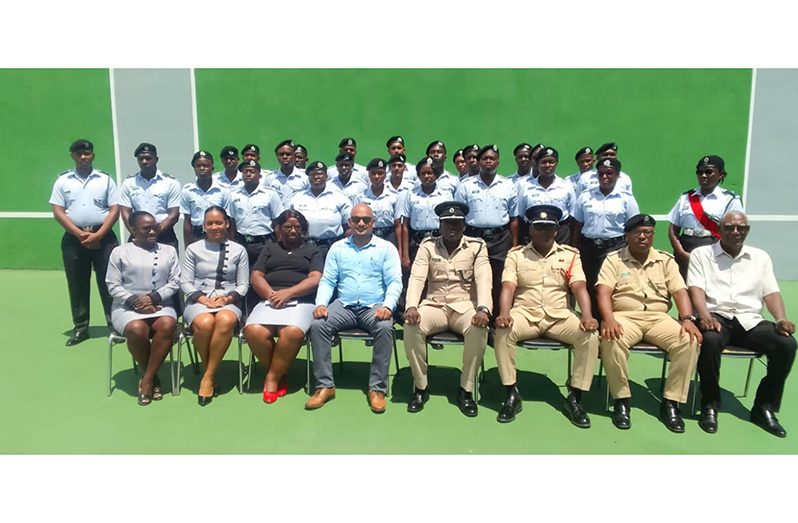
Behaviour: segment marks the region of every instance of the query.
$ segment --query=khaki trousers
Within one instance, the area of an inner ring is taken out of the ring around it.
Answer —
[[[597,332],[587,332],[580,330],[580,320],[574,313],[563,319],[553,318],[547,315],[537,323],[532,322],[517,309],[509,311],[514,323],[511,328],[497,328],[495,334],[495,355],[502,384],[508,386],[516,383],[516,346],[519,341],[545,336],[573,346],[573,368],[569,382],[571,387],[585,391],[590,390],[599,348],[599,338]]]
[[[615,399],[622,399],[632,397],[628,382],[628,366],[629,348],[642,341],[653,344],[667,352],[671,363],[663,394],[664,398],[682,403],[687,403],[690,382],[696,365],[699,347],[687,334],[680,336],[681,325],[665,312],[633,311],[635,312],[614,312],[614,318],[622,326],[624,333],[618,341],[602,340],[600,344],[600,351],[611,395]]]
[[[406,353],[412,372],[416,388],[421,389],[426,389],[428,384],[427,374],[428,366],[426,359],[426,336],[445,331],[452,331],[464,336],[463,363],[460,386],[467,391],[473,391],[476,373],[484,355],[487,341],[487,329],[472,325],[471,321],[476,312],[474,308],[462,314],[456,312],[448,307],[420,306],[418,310],[421,322],[417,325],[404,324],[404,345]]]

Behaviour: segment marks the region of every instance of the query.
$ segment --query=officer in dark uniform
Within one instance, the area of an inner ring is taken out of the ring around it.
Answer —
[[[161,171],[157,166],[158,159],[156,146],[149,143],[142,143],[133,151],[141,171],[122,180],[120,195],[120,210],[123,221],[127,229],[132,233],[132,228],[129,223],[130,213],[136,211],[147,211],[155,217],[159,230],[158,243],[166,244],[178,249],[178,240],[174,231],[174,226],[179,218],[179,211],[181,187],[178,181],[171,176]]]
[[[105,279],[111,251],[119,244],[112,228],[119,215],[119,196],[116,185],[107,174],[94,168],[92,164],[95,157],[92,143],[87,140],[77,140],[70,145],[70,152],[76,167],[60,174],[54,185],[50,200],[53,216],[65,230],[61,243],[61,247],[68,288],[74,328],[72,335],[65,344],[71,346],[88,339],[91,271],[93,267],[107,322],[110,326],[112,299],[107,289]]]
[[[501,289],[501,278],[507,251],[518,244],[517,194],[515,184],[508,179],[497,174],[499,162],[499,150],[496,144],[484,146],[479,152],[480,172],[479,176],[471,177],[462,182],[457,191],[454,199],[468,205],[469,212],[466,218],[465,235],[485,239],[493,275],[493,293],[494,317],[498,314],[499,293]]]

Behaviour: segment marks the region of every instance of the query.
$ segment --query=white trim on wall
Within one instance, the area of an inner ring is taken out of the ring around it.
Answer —
[[[111,106],[112,126],[114,150],[114,156],[117,187],[121,189],[122,176],[121,171],[120,149],[118,137],[118,127],[117,110],[115,90],[115,69],[109,68],[109,81]],[[127,242],[128,232],[124,225],[120,214],[118,221],[121,239],[122,243]]]
[[[195,68],[190,68],[190,85],[191,99],[192,117],[193,129],[194,151],[199,151],[198,121],[197,114],[196,88],[195,75]]]
[[[749,178],[749,173],[751,158],[752,136],[753,128],[754,112],[756,89],[757,69],[753,67],[752,72],[749,111],[748,129],[746,149],[742,195],[743,208],[747,209],[748,186]]]

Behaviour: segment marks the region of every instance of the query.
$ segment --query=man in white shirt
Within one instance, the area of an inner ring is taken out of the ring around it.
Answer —
[[[721,351],[727,345],[744,347],[765,355],[768,359],[767,374],[759,384],[751,413],[751,421],[777,437],[786,437],[786,432],[773,414],[779,410],[785,383],[796,355],[795,324],[786,319],[785,308],[773,271],[771,259],[765,251],[743,245],[750,229],[745,213],[733,210],[722,217],[720,225],[720,241],[712,245],[698,247],[691,252],[688,270],[687,285],[704,336],[697,365],[701,383],[702,409],[699,426],[708,433],[717,432],[717,412],[720,406],[720,390],[719,386]],[[764,305],[775,319],[775,323],[765,320],[761,313]]]

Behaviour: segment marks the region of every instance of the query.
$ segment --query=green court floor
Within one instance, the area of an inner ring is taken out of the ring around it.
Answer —
[[[494,420],[504,395],[490,347],[485,355],[486,376],[482,386],[478,418],[462,417],[455,404],[461,349],[454,346],[430,353],[431,400],[420,414],[408,414],[405,407],[413,383],[400,341],[400,370],[391,369],[392,394],[386,414],[376,415],[368,410],[365,394],[371,350],[358,342],[345,345],[343,370],[335,364],[337,398],[318,411],[304,412],[304,350],[291,370],[289,394],[270,406],[261,401],[262,370],[258,369],[251,392],[238,395],[235,341],[218,376],[223,393],[208,406],[200,409],[195,398],[198,379],[192,372],[184,352],[184,389],[178,398],[169,394],[167,366],[160,373],[165,389],[164,400],[143,408],[136,404],[136,378],[125,345],[114,347],[114,392],[106,397],[107,335],[96,290],[93,298],[91,340],[70,348],[63,346],[71,327],[65,278],[62,271],[6,271],[0,271],[0,285],[8,297],[3,307],[0,388],[3,422],[0,426],[0,453],[11,454],[478,454],[785,454],[798,452],[798,385],[793,374],[789,379],[780,419],[790,434],[786,440],[773,437],[746,420],[755,389],[765,367],[755,362],[752,385],[747,398],[742,396],[748,361],[724,359],[721,384],[725,391],[717,435],[709,435],[700,430],[695,419],[687,419],[686,434],[671,434],[656,418],[659,394],[661,359],[644,355],[631,355],[629,372],[633,381],[632,430],[617,431],[604,411],[605,382],[596,378],[584,401],[594,426],[586,431],[572,426],[560,411],[566,376],[565,351],[518,351],[519,387],[524,398],[524,409],[515,422],[504,426]],[[798,319],[798,282],[781,282],[789,317]]]

